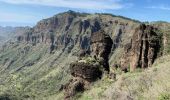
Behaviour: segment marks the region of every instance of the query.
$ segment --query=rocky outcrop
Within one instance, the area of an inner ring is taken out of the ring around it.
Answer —
[[[92,62],[90,61],[88,62],[84,60],[80,60],[79,62],[75,62],[71,64],[70,65],[70,69],[71,75],[74,77],[69,81],[70,82],[66,84],[64,89],[65,91],[65,99],[70,99],[76,95],[76,93],[81,92],[82,92],[87,89],[88,89],[90,83],[96,81],[96,80],[101,78],[102,76],[102,68],[101,68],[102,66],[96,61]]]
[[[109,71],[109,66],[108,62],[109,58],[109,55],[111,51],[113,43],[112,40],[109,35],[108,35],[102,30],[98,32],[92,34],[91,39],[91,47],[90,45],[91,51],[91,55],[95,58],[99,59],[103,59],[103,65],[104,65],[106,70]]]
[[[91,63],[77,62],[75,63],[73,63],[70,65],[71,75],[75,77],[80,77],[86,80],[90,81],[94,81],[99,78],[101,78],[102,75],[101,66],[99,63],[93,63],[95,64]]]
[[[157,58],[157,53],[159,52],[160,46],[160,41],[158,34],[154,31],[158,30],[151,26],[142,24],[137,28],[135,30],[133,36],[131,40],[131,43],[126,45],[124,48],[125,48],[125,52],[122,58],[121,63],[121,68],[124,70],[128,70],[126,69],[130,68],[130,71],[134,71],[137,68],[146,68],[151,66],[156,58]]]
[[[74,96],[79,90],[77,90],[77,88],[78,86],[81,91],[84,91],[87,87],[85,89],[85,86],[89,86],[86,84],[90,84],[92,82],[96,81],[97,79],[101,79],[102,76],[105,71],[109,72],[109,66],[108,62],[110,51],[111,53],[112,44],[113,44],[112,40],[109,35],[105,34],[105,32],[103,31],[97,31],[99,32],[92,33],[91,40],[90,49],[90,53],[89,57],[80,58],[80,60],[71,64],[70,65],[70,70],[71,74],[73,77],[72,81],[71,81],[67,84],[65,88],[66,98],[70,98]],[[113,77],[114,79],[114,75],[112,75]]]

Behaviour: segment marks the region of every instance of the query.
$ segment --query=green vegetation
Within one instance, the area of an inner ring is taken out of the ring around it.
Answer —
[[[97,60],[92,57],[88,56],[82,58],[80,58],[82,59],[78,61],[80,62],[89,63],[89,64],[93,63],[98,62]]]
[[[34,99],[34,98],[38,99],[46,98],[50,96],[56,94],[54,95],[59,94],[59,90],[63,84],[65,84],[69,81],[70,77],[70,76],[67,71],[69,67],[68,64],[69,63],[75,60],[74,56],[69,57],[69,55],[68,54],[64,54],[60,57],[62,51],[55,52],[54,54],[50,54],[49,51],[49,47],[48,45],[40,44],[35,45],[37,46],[33,46],[30,44],[24,44],[20,43],[18,46],[18,44],[8,45],[8,47],[5,47],[0,54],[0,75],[1,73],[0,80],[0,98],[4,98],[9,97],[10,99],[13,98],[18,98],[15,100],[26,99]],[[14,100],[16,99],[11,99]]]
[[[159,97],[158,96],[158,100],[170,100],[170,94],[166,93],[161,93]]]

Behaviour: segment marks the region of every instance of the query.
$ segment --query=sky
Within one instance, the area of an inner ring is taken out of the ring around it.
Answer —
[[[70,10],[81,12],[94,13],[110,13],[115,15],[119,15],[127,17],[141,21],[150,21],[148,22],[155,21],[165,21],[170,22],[170,0],[0,0],[0,26],[32,26],[36,25],[36,23],[42,19],[44,19],[52,16],[58,14],[56,13],[64,12]]]

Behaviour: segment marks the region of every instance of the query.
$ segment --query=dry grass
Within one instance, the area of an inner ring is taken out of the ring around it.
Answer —
[[[159,58],[152,67],[147,69],[142,72],[125,73],[117,77],[117,81],[115,82],[108,79],[107,78],[97,82],[98,83],[91,87],[93,88],[84,93],[79,99],[82,100],[169,100],[170,98],[170,56],[166,56]]]

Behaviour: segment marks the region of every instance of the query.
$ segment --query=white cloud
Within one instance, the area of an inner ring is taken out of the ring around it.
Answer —
[[[24,4],[39,5],[47,6],[62,7],[73,8],[88,9],[100,10],[104,10],[111,9],[111,10],[115,9],[119,9],[124,8],[126,4],[124,5],[121,1],[123,0],[0,0],[2,2],[13,4]]]
[[[145,8],[155,9],[168,10],[170,10],[170,7],[163,5],[159,6],[155,6],[147,7]]]

